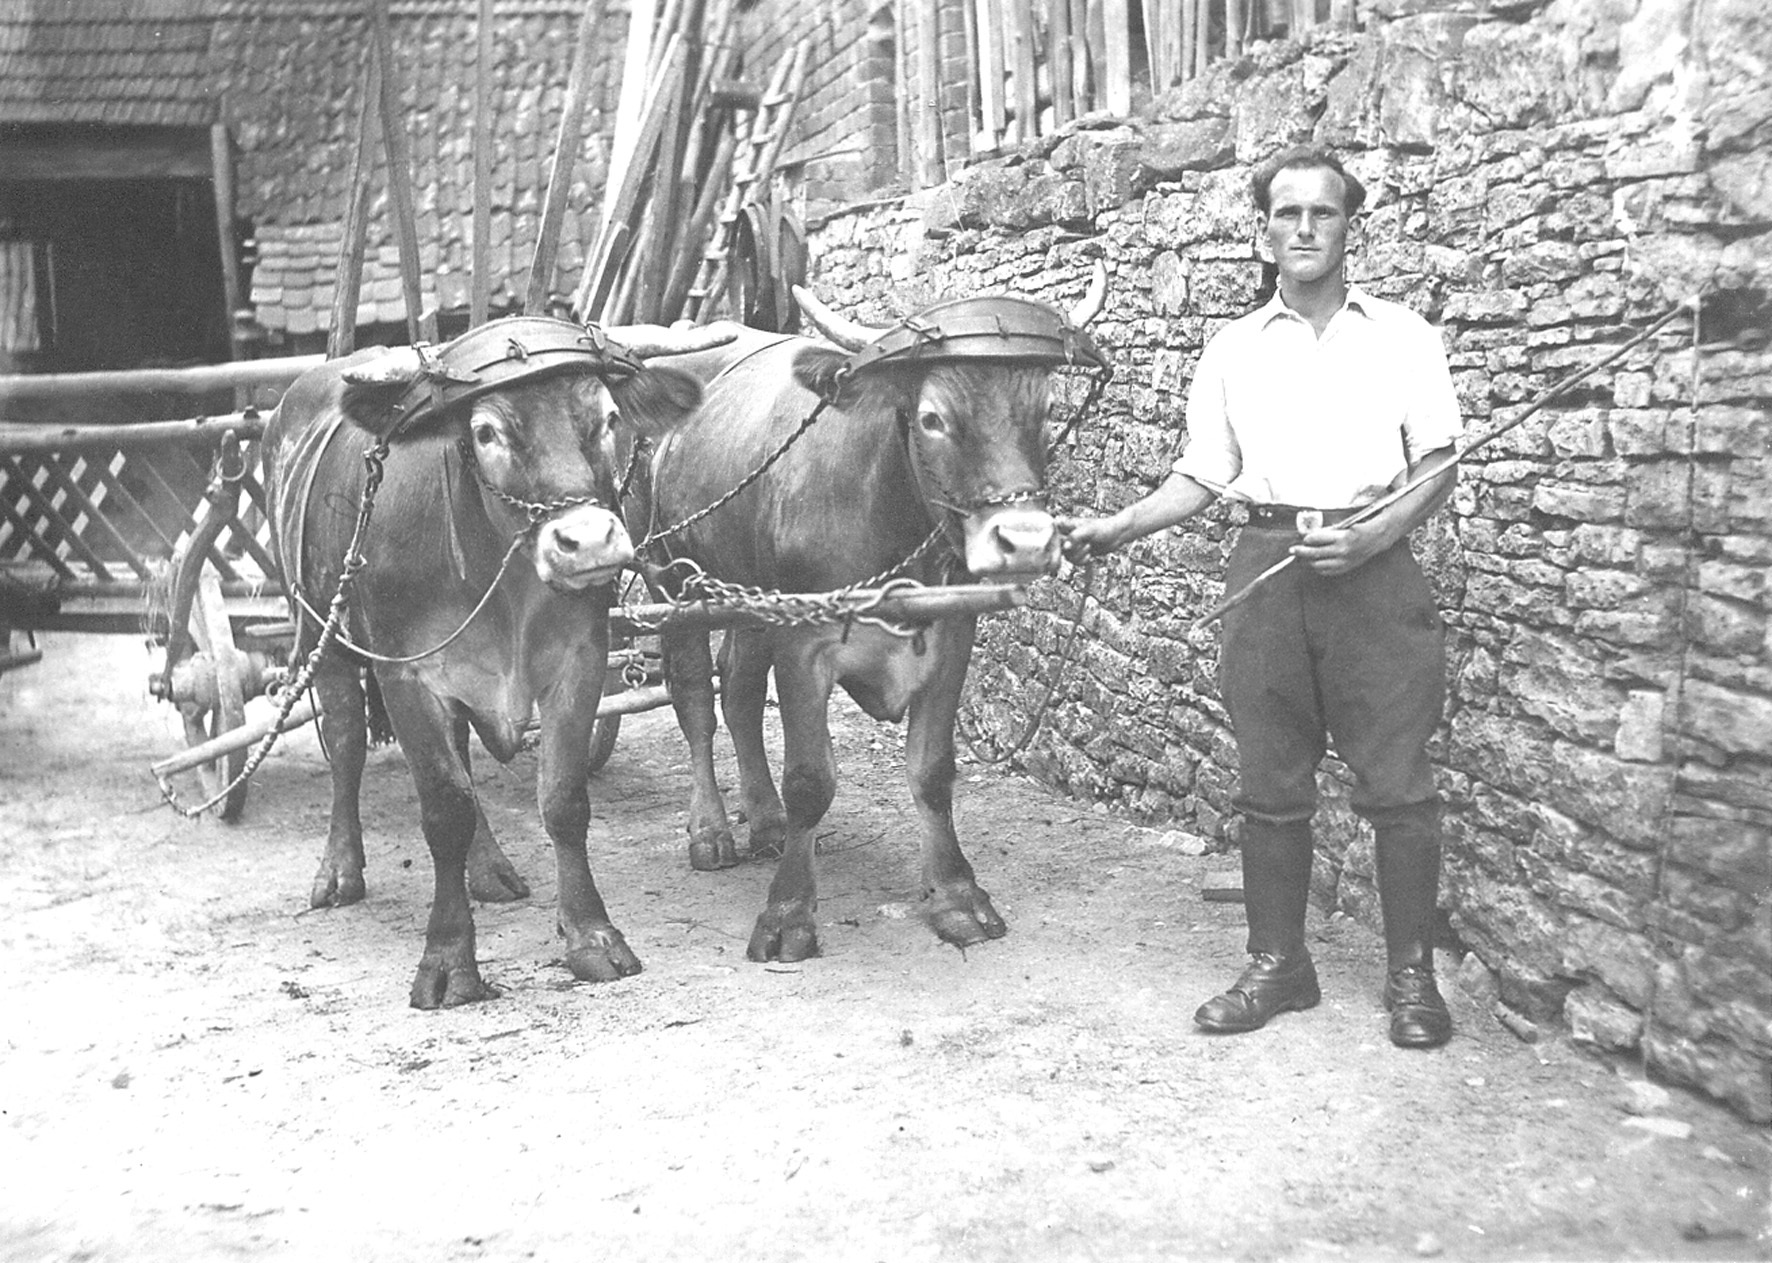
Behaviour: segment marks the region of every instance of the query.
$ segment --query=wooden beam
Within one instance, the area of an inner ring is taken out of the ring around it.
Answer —
[[[201,394],[223,389],[253,389],[261,387],[286,387],[307,369],[323,361],[324,356],[309,355],[174,368],[121,370],[75,373],[0,375],[0,408],[24,401],[76,401],[119,392],[142,393]]]
[[[1015,108],[1019,137],[1024,142],[1040,134],[1036,75],[1032,0],[1002,0],[1003,24],[1006,42],[1005,55],[1013,79]]]
[[[361,293],[361,277],[374,175],[373,143],[378,124],[380,82],[379,59],[366,47],[359,91],[359,111],[348,185],[349,193],[335,274],[331,325],[328,333],[327,356],[334,358],[348,356],[355,348],[356,317]]]
[[[570,191],[572,173],[581,140],[585,99],[594,58],[595,37],[603,16],[603,0],[585,0],[557,134],[535,251],[520,303],[524,314],[544,314],[553,276],[560,232]]]
[[[477,22],[472,141],[474,172],[471,262],[470,325],[476,326],[487,321],[490,311],[490,214],[492,167],[491,155],[492,105],[492,81],[495,68],[493,0],[479,0]]]
[[[1130,15],[1127,0],[1103,0],[1102,9],[1104,36],[1103,50],[1105,77],[1105,107],[1113,114],[1122,116],[1131,114],[1130,41]]]
[[[234,232],[235,190],[232,146],[225,124],[217,123],[210,128],[212,167],[212,181],[222,275],[224,300],[231,358],[238,359],[241,351],[236,315],[242,304],[238,250]]]
[[[388,162],[388,178],[409,336],[412,342],[435,342],[437,337],[435,313],[423,310],[420,263],[413,198],[410,146],[404,121],[400,116],[400,85],[394,68],[387,0],[372,0],[372,35],[380,78],[380,110],[384,147]]]
[[[1051,73],[1054,116],[1055,123],[1061,127],[1075,117],[1075,89],[1073,83],[1072,52],[1072,39],[1070,25],[1070,0],[1048,0],[1048,39],[1047,58]]]
[[[917,10],[918,47],[917,70],[917,135],[919,187],[931,187],[946,182],[946,166],[941,147],[939,29],[937,0],[918,0]]]

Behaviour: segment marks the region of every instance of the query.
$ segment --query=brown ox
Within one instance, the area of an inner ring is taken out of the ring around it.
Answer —
[[[581,980],[611,980],[642,968],[604,908],[586,858],[588,750],[607,661],[609,582],[634,556],[624,524],[612,509],[618,494],[613,424],[619,411],[641,424],[667,425],[690,412],[700,397],[695,379],[674,370],[645,366],[592,330],[544,318],[513,317],[472,330],[431,358],[409,348],[368,350],[312,369],[292,385],[268,423],[264,444],[267,497],[276,553],[288,589],[323,617],[337,589],[369,477],[364,455],[380,434],[391,437],[342,631],[352,648],[329,649],[315,679],[333,777],[333,814],[314,902],[345,902],[362,897],[364,857],[357,801],[366,747],[360,649],[368,652],[391,725],[416,782],[423,831],[435,868],[435,896],[410,1002],[421,1009],[470,1002],[487,995],[476,965],[474,928],[464,873],[474,840],[508,870],[478,810],[466,760],[469,727],[501,762],[517,753],[524,723],[540,711],[538,794],[541,816],[556,851],[565,964]],[[317,642],[319,619],[304,616],[296,660]],[[630,347],[637,355],[667,349],[662,345]]]
[[[1052,572],[1060,562],[1059,541],[1044,499],[1045,433],[1051,369],[1060,362],[1100,363],[1081,326],[1100,309],[1106,282],[1105,271],[1071,320],[1023,298],[973,299],[939,305],[887,334],[843,321],[798,289],[802,309],[839,349],[808,339],[743,330],[731,345],[678,360],[704,383],[704,404],[688,422],[661,436],[651,463],[651,503],[629,525],[665,533],[646,560],[650,577],[666,591],[680,591],[686,558],[720,581],[798,593],[826,591],[895,572],[934,585],[961,576],[1016,583]],[[798,960],[817,953],[813,830],[834,798],[836,775],[827,718],[829,694],[837,683],[873,718],[909,721],[906,757],[911,794],[920,818],[925,918],[940,937],[960,946],[1002,936],[1006,928],[962,852],[953,825],[954,727],[977,619],[955,616],[911,637],[868,625],[779,626],[727,633],[721,704],[735,745],[751,854],[782,856],[747,950],[752,960]],[[666,634],[666,666],[680,723],[692,749],[691,863],[701,870],[735,864],[738,855],[712,767],[712,667],[706,633]],[[784,735],[784,764],[779,794],[771,775],[761,731],[768,674],[774,668]],[[826,409],[754,484],[685,530],[669,530],[735,487],[787,441],[825,397]],[[939,527],[946,547],[917,552]]]

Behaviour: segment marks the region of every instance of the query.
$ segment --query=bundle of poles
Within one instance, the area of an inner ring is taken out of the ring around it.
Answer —
[[[804,84],[810,49],[804,41],[784,51],[762,90],[746,82],[743,52],[735,30],[739,0],[640,0],[632,6],[607,176],[586,262],[566,313],[552,312],[561,229],[569,209],[574,165],[584,143],[587,106],[608,6],[605,0],[587,0],[581,15],[530,267],[522,281],[516,308],[523,314],[559,314],[611,324],[706,320],[725,297],[726,263],[745,202],[767,191]],[[400,89],[387,0],[368,0],[369,31],[344,228],[337,265],[327,355],[335,358],[353,351],[379,141],[387,157],[388,189],[409,336],[412,341],[437,341],[437,311],[425,307],[414,204],[410,143],[399,111]],[[491,317],[492,95],[495,61],[493,0],[479,0],[473,94],[473,203],[469,324],[478,325]]]

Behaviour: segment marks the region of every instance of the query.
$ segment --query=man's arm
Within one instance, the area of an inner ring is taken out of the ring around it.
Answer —
[[[1435,513],[1451,496],[1457,477],[1456,448],[1447,446],[1428,453],[1409,467],[1403,486],[1435,470],[1436,474],[1368,519],[1352,526],[1329,526],[1306,534],[1291,552],[1318,573],[1332,575],[1347,573],[1406,537],[1413,529]]]
[[[1179,523],[1204,509],[1216,498],[1216,493],[1186,475],[1173,472],[1155,490],[1141,499],[1111,515],[1094,518],[1058,518],[1057,527],[1065,537],[1064,553],[1074,561],[1115,550],[1130,542]]]

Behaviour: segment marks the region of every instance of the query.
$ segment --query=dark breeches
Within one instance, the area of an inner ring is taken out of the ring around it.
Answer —
[[[1242,782],[1234,805],[1250,817],[1278,822],[1310,819],[1316,804],[1316,771],[1330,740],[1357,778],[1351,804],[1362,816],[1437,799],[1433,771],[1424,749],[1441,718],[1445,692],[1444,629],[1431,590],[1405,541],[1346,574],[1330,578],[1295,562],[1225,618],[1221,684],[1239,749]],[[1294,531],[1245,527],[1228,563],[1227,588],[1236,591],[1283,557],[1299,537]]]

